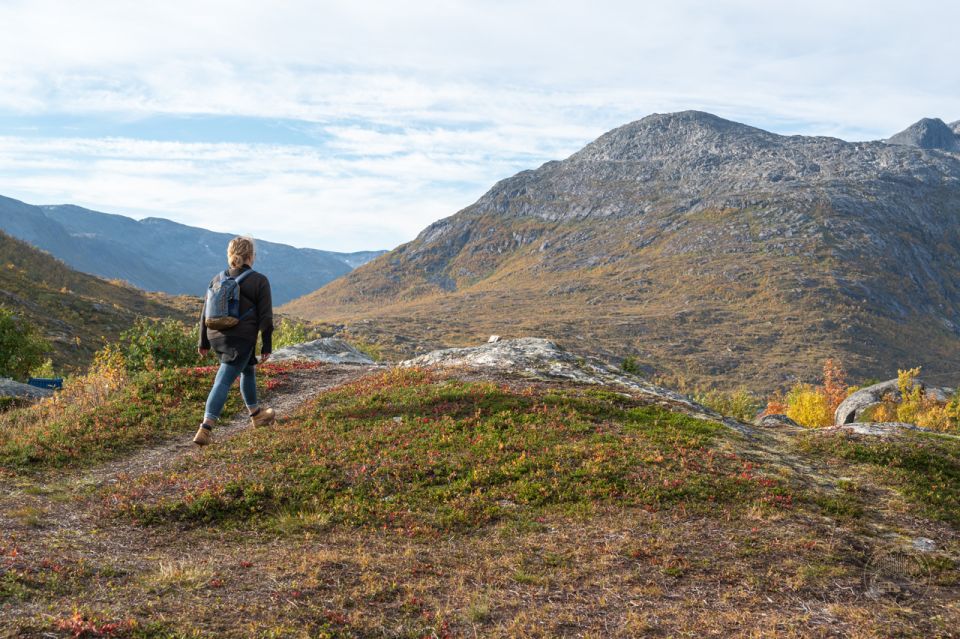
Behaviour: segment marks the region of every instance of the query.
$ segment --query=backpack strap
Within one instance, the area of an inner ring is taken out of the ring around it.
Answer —
[[[254,273],[253,269],[249,269],[249,270],[242,273],[235,277],[234,279],[238,284],[250,274]]]
[[[243,295],[239,288],[239,285],[248,275],[254,273],[253,269],[248,269],[248,270],[240,274],[234,279],[238,286],[238,292]],[[251,308],[250,308],[237,319],[243,320],[256,310],[256,304],[252,304]]]

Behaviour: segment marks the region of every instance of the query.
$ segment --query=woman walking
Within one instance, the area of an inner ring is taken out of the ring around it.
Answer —
[[[254,353],[258,331],[262,337],[261,362],[267,362],[272,350],[273,315],[270,285],[266,276],[251,270],[256,256],[253,238],[236,236],[228,245],[227,254],[229,269],[216,275],[211,282],[211,290],[225,286],[228,290],[235,285],[239,296],[239,307],[234,310],[237,320],[234,326],[226,328],[219,324],[232,324],[234,320],[214,322],[208,309],[211,303],[209,294],[201,314],[198,353],[205,358],[212,348],[221,362],[206,402],[204,419],[193,440],[195,444],[202,446],[212,443],[212,430],[220,416],[232,384],[239,376],[241,394],[254,426],[269,424],[275,419],[275,410],[257,403],[256,368],[258,361]],[[213,328],[207,325],[212,324],[221,328]]]

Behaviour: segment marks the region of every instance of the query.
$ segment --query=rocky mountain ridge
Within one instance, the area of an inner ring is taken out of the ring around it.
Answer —
[[[226,246],[233,235],[180,224],[163,218],[147,218],[139,221],[123,216],[98,212],[71,205],[36,206],[0,196],[0,229],[52,254],[77,270],[107,278],[123,280],[145,290],[178,294],[201,295],[213,274],[224,267]],[[383,253],[379,251],[341,253],[294,247],[273,242],[259,241],[259,267],[270,273],[275,303],[282,303],[313,290]]]
[[[938,148],[919,148],[927,136],[900,136],[908,143],[848,142],[834,138],[779,135],[700,112],[656,114],[610,131],[565,160],[551,162],[498,182],[473,205],[426,228],[416,239],[285,308],[306,318],[349,322],[350,328],[408,355],[407,344],[429,343],[431,347],[464,344],[484,334],[540,333],[612,360],[633,355],[648,372],[707,382],[753,381],[768,389],[798,377],[809,378],[827,356],[841,356],[858,377],[881,375],[893,368],[921,364],[930,379],[960,371],[960,155]]]

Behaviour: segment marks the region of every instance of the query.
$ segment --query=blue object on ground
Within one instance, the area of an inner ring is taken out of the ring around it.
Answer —
[[[30,385],[38,388],[51,389],[63,389],[63,377],[59,378],[29,378],[28,383]]]

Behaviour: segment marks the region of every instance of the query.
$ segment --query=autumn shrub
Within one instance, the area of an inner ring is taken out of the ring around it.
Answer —
[[[846,382],[846,373],[839,360],[827,359],[823,366],[821,386],[799,382],[790,389],[785,398],[778,392],[769,399],[764,414],[785,414],[800,425],[813,428],[829,426],[834,423],[834,415],[837,408],[851,391]]]
[[[127,366],[130,371],[150,370],[191,365],[197,363],[198,325],[191,327],[174,319],[155,319],[138,317],[132,327],[120,334],[120,342]]]
[[[887,395],[881,403],[865,408],[858,418],[859,422],[893,422],[898,420],[897,414],[898,404],[893,399],[891,395]]]
[[[918,415],[924,408],[924,393],[922,388],[916,381],[921,369],[917,367],[912,369],[898,370],[898,387],[901,397],[897,410],[897,419],[902,422],[915,423]]]
[[[788,407],[787,402],[781,391],[777,391],[767,399],[767,403],[761,415],[782,415],[786,414]]]
[[[828,409],[832,417],[833,414],[849,393],[849,389],[846,380],[846,373],[839,360],[827,359],[824,364],[822,373],[823,377],[822,392],[826,401]]]
[[[16,315],[7,308],[0,306],[0,376],[21,379],[27,379],[33,369],[43,364],[46,355],[50,350],[50,345],[43,337],[35,326],[25,319]]]
[[[830,409],[829,401],[822,389],[803,383],[798,383],[787,393],[787,406],[786,415],[798,424],[807,427],[825,427],[833,424],[833,413]]]
[[[733,391],[724,391],[715,389],[694,392],[693,400],[724,415],[745,422],[751,422],[762,408],[760,400],[745,388],[741,387]]]

